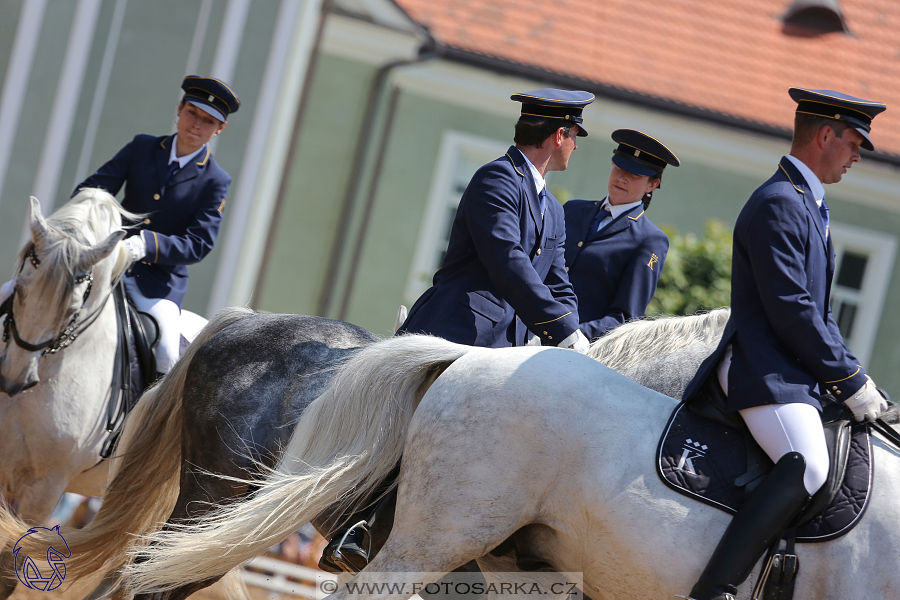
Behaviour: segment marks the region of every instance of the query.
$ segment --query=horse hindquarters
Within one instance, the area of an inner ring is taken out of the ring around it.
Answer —
[[[560,572],[584,573],[584,590],[594,598],[663,597],[691,584],[706,556],[687,560],[688,568],[676,566],[672,558],[689,554],[688,543],[708,541],[711,550],[721,530],[684,533],[668,541],[651,539],[660,532],[678,528],[690,514],[674,492],[668,492],[652,471],[656,434],[665,425],[666,409],[676,403],[622,377],[576,353],[552,349],[516,350],[468,354],[445,371],[424,397],[412,421],[404,453],[394,528],[387,543],[358,580],[376,582],[383,572],[446,573],[472,559],[479,559],[511,537],[519,559],[533,566],[545,564]],[[662,503],[672,511],[654,517]],[[661,503],[653,498],[659,491],[667,499]],[[715,510],[698,505],[700,514]],[[722,530],[728,515],[721,514]]]
[[[420,583],[428,583],[474,559],[482,557],[529,524],[542,522],[543,500],[553,479],[535,476],[553,469],[566,453],[553,434],[547,437],[538,429],[526,425],[515,405],[520,397],[513,382],[520,363],[489,360],[504,356],[502,350],[488,353],[473,352],[453,363],[426,393],[410,425],[403,456],[394,525],[386,544],[354,582],[405,582],[403,573],[421,573]],[[539,540],[546,541],[557,536],[552,527],[542,525]],[[538,464],[531,449],[543,447]],[[336,597],[343,598],[348,592],[343,588]]]

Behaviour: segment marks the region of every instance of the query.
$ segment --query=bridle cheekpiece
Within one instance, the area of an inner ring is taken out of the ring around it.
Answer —
[[[74,281],[75,285],[87,282],[87,287],[83,295],[81,307],[74,313],[66,326],[59,335],[42,342],[35,344],[26,341],[21,338],[17,329],[13,312],[13,302],[15,291],[0,307],[0,314],[6,314],[2,338],[3,342],[8,342],[11,337],[18,346],[29,352],[43,351],[41,355],[54,354],[64,349],[73,343],[78,336],[94,322],[105,305],[105,301],[82,321],[78,322],[80,314],[91,293],[94,279],[91,267],[84,273],[75,276]],[[25,255],[36,269],[40,267],[41,262],[36,253],[36,248],[33,246]]]

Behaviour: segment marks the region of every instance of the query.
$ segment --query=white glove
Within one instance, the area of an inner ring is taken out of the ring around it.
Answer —
[[[542,344],[541,339],[539,336],[535,336],[524,345],[529,346],[541,346]]]
[[[146,253],[146,244],[141,235],[137,235],[128,238],[123,241],[124,245],[133,261],[138,261],[145,257]]]
[[[569,348],[583,354],[586,353],[589,348],[590,344],[589,342],[580,329],[576,329],[575,331],[558,344],[558,347],[565,348]]]
[[[880,417],[888,408],[887,402],[880,394],[871,378],[867,376],[867,381],[852,397],[845,401],[845,405],[851,410],[857,422],[868,421],[874,421]]]
[[[393,331],[395,334],[403,324],[407,318],[408,314],[408,310],[406,306],[401,304],[398,310]]]

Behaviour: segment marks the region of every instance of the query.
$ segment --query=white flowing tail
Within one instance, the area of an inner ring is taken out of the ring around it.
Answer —
[[[132,535],[145,533],[159,527],[170,515],[178,496],[181,461],[182,403],[184,384],[189,365],[199,347],[215,334],[237,321],[255,314],[251,309],[232,306],[217,313],[162,381],[146,392],[128,418],[113,461],[114,475],[108,487],[99,513],[85,529],[61,528],[60,532],[67,541],[73,556],[66,560],[66,576],[69,581],[117,569],[128,559],[125,550],[133,540]],[[29,527],[0,504],[0,536],[14,541],[23,535]],[[38,532],[23,540],[23,554],[37,556],[46,554],[48,545],[58,541],[58,535]]]
[[[410,421],[422,396],[437,376],[454,361],[473,349],[430,336],[403,335],[359,349],[336,373],[329,386],[302,414],[280,466],[268,474],[253,497],[220,507],[196,525],[179,525],[146,536],[140,546],[131,550],[142,559],[123,568],[126,585],[135,593],[159,592],[224,573],[286,538],[293,530],[337,504],[350,509],[364,502],[373,489],[386,478],[401,458]]]

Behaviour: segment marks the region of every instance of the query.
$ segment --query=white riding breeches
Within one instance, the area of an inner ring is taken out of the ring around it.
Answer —
[[[813,495],[826,481],[829,468],[829,457],[819,411],[813,406],[805,403],[787,403],[748,408],[739,411],[754,438],[774,463],[789,452],[799,452],[806,459],[806,469],[804,475],[804,484],[809,494]]]
[[[139,311],[151,314],[158,322],[160,329],[160,340],[154,352],[159,372],[167,373],[175,363],[179,356],[181,331],[180,330],[180,318],[181,312],[177,304],[170,300],[157,298],[147,298],[140,291],[133,277],[126,275],[123,279],[129,296]]]
[[[796,451],[803,455],[806,461],[806,469],[804,475],[804,484],[809,494],[813,495],[826,481],[830,462],[819,411],[811,405],[803,403],[790,403],[753,407],[739,411],[754,438],[774,463],[787,453]],[[733,352],[732,346],[728,345],[717,367],[717,375],[721,386],[727,396],[728,384],[728,374]]]

